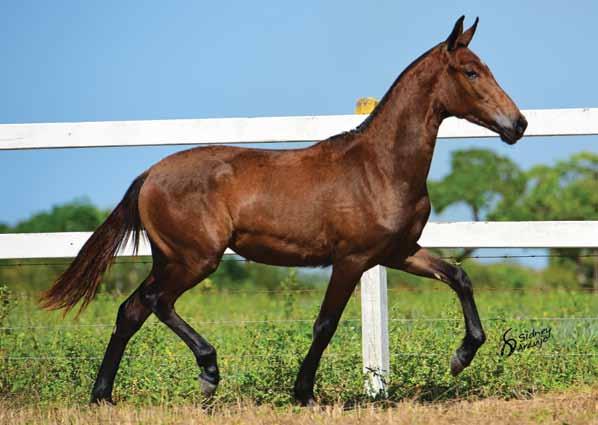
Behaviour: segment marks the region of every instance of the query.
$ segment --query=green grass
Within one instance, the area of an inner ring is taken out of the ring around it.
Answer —
[[[554,317],[598,317],[598,296],[589,293],[560,291],[477,291],[476,299],[488,339],[469,368],[455,379],[449,374],[448,365],[451,354],[459,344],[464,332],[460,307],[454,293],[440,284],[429,282],[419,291],[391,290],[389,294],[391,372],[388,382],[388,398],[395,400],[414,397],[423,400],[439,400],[473,396],[519,397],[550,390],[560,390],[584,384],[596,385],[598,376],[598,320],[553,320]],[[286,404],[292,402],[291,389],[300,362],[309,347],[312,322],[317,313],[324,290],[275,294],[264,292],[249,293],[206,291],[199,287],[184,295],[177,305],[178,312],[217,348],[223,380],[217,394],[217,401],[225,403],[244,398],[256,403]],[[39,311],[30,295],[13,296],[0,315],[0,326],[7,329],[0,330],[0,397],[16,405],[64,403],[73,404],[86,403],[120,303],[126,297],[102,294],[96,299],[76,322],[71,318],[62,319],[60,313]],[[179,339],[152,316],[130,343],[121,364],[115,387],[115,399],[141,405],[161,403],[183,404],[200,400],[197,380],[198,371],[191,353]],[[360,309],[358,292],[350,302],[337,332],[320,365],[315,394],[324,402],[359,402],[368,399],[363,391]],[[533,349],[505,358],[499,355],[503,332],[511,327],[515,334],[533,328],[552,327],[552,336],[541,349]],[[423,319],[440,318],[447,320],[434,322]],[[537,320],[515,320],[532,316]]]

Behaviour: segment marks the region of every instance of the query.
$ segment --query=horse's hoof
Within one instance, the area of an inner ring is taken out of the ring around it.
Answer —
[[[306,398],[297,400],[299,403],[301,407],[309,407],[313,408],[319,406],[313,397],[308,397]]]
[[[116,404],[111,397],[96,396],[92,396],[91,401],[90,399],[90,404],[95,405],[101,406],[102,405],[112,406],[116,406]]]
[[[451,359],[450,366],[451,373],[454,377],[460,374],[466,366],[464,364],[459,358],[457,354],[458,353],[454,353]]]
[[[294,396],[296,401],[300,406],[305,407],[316,407],[317,403],[313,395],[314,394],[300,392],[296,390]]]
[[[213,396],[217,388],[218,384],[216,383],[211,382],[205,377],[201,375],[199,375],[198,380],[199,378],[200,388],[204,396],[204,397],[209,398]]]
[[[310,398],[302,405],[305,407],[310,407],[315,408],[313,407],[318,407],[318,405],[314,398]]]

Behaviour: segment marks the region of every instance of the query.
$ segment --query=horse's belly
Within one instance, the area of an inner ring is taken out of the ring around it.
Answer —
[[[297,240],[262,234],[260,235],[238,232],[229,247],[236,252],[236,253],[252,261],[273,265],[288,266],[325,266],[331,264],[331,259],[330,250],[324,241],[313,240],[309,241]]]

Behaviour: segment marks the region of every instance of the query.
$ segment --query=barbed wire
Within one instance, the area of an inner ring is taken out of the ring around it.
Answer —
[[[202,321],[193,320],[189,323],[195,326],[229,326],[270,324],[309,323],[315,322],[315,318],[287,319],[242,320]],[[503,322],[516,321],[598,321],[598,316],[584,316],[577,317],[573,316],[563,317],[509,317],[508,318],[498,317],[482,318],[482,321],[499,321]],[[113,328],[115,324],[100,323],[98,324],[70,324],[48,325],[29,325],[0,327],[1,331],[29,329],[33,330],[40,329],[59,329],[82,328]],[[418,318],[390,318],[388,322],[461,322],[463,318],[438,317],[432,318],[420,317]],[[341,323],[346,322],[361,322],[361,318],[346,318],[341,320]]]
[[[0,360],[11,361],[20,361],[35,360],[39,361],[48,360],[102,360],[104,356],[78,356],[8,356],[0,357]],[[597,357],[598,353],[572,352],[565,351],[545,353],[537,351],[532,351],[522,352],[516,351],[510,356],[516,356],[529,355],[535,357],[545,357],[549,358],[566,357]],[[162,356],[155,354],[146,355],[140,354],[127,354],[125,357],[129,359],[148,359],[153,360],[157,359],[162,360],[178,359],[185,358],[192,359],[192,353],[187,354],[166,354]],[[391,357],[444,357],[450,355],[450,352],[427,352],[398,352],[390,353]],[[224,359],[228,360],[232,359],[239,360],[249,358],[266,358],[277,357],[271,353],[265,354],[244,354],[224,355],[218,355],[218,359]],[[338,352],[328,352],[323,356],[336,359],[349,357],[358,353],[349,354]],[[479,353],[475,356],[490,357],[503,357],[496,353]]]
[[[598,254],[593,253],[591,254],[577,254],[573,255],[563,254],[516,254],[494,255],[471,255],[463,257],[456,255],[439,255],[438,258],[449,260],[455,260],[463,261],[471,259],[500,259],[523,258],[589,258],[598,257]],[[6,263],[0,262],[0,267],[16,267],[39,266],[69,266],[73,261],[60,261],[52,262],[44,261],[42,262],[26,262]],[[112,265],[123,264],[152,264],[152,259],[139,259],[133,260],[115,260]],[[228,258],[224,261],[229,261],[258,264],[262,264],[243,258]],[[13,261],[11,260],[1,260],[4,261]]]
[[[275,295],[295,293],[308,293],[325,292],[327,285],[325,283],[320,287],[315,287],[295,289],[284,288],[282,289],[239,289],[221,288],[217,287],[203,290],[203,293],[207,295],[214,294],[226,295],[233,294],[271,294]],[[559,287],[542,287],[535,286],[531,287],[511,288],[483,287],[478,287],[474,288],[474,293],[483,292],[519,292],[523,293],[528,292],[566,292],[577,292],[598,293],[594,288],[590,287],[575,288]],[[403,286],[396,286],[387,288],[387,292],[445,292],[452,295],[449,288],[444,285],[438,287],[428,286],[415,287]],[[359,289],[362,286],[358,285],[352,295],[359,297],[361,294]],[[20,295],[26,299],[30,299],[30,295]],[[121,295],[119,292],[115,295]]]
[[[473,259],[498,259],[521,258],[573,258],[571,257],[579,258],[594,257],[598,257],[598,254],[578,254],[574,255],[562,254],[506,254],[504,255],[472,255],[463,257],[455,256],[456,255],[448,256],[439,256],[439,258],[456,260],[461,258],[462,260]]]
[[[591,293],[596,291],[593,287],[570,288],[551,287],[507,288],[498,288],[481,287],[475,288],[475,292],[487,291],[506,292],[541,292],[552,291],[585,292]],[[325,285],[319,288],[281,289],[243,289],[215,288],[214,291],[220,293],[250,294],[263,293],[275,294],[292,293],[305,293],[323,291],[326,289]],[[571,257],[570,255],[562,254],[521,254],[511,255],[507,254],[505,255],[482,255],[468,256],[461,258],[458,256],[440,256],[438,257],[447,260],[452,260],[459,263],[469,259],[498,259],[521,258],[536,258]],[[46,262],[34,262],[0,263],[0,268],[17,267],[58,266],[67,266],[71,264],[71,261],[53,262],[44,261]],[[389,288],[388,291],[396,292],[409,291],[417,292],[428,291],[442,291],[447,288],[424,287],[426,288],[401,286],[397,287]],[[152,259],[117,260],[112,264],[152,264]],[[230,258],[225,261],[259,264],[243,258]],[[594,257],[598,257],[598,254],[580,254],[573,256],[577,258]],[[354,294],[359,295],[357,290]]]

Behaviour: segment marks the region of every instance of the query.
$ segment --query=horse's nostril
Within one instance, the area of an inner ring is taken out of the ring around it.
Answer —
[[[515,125],[515,129],[518,134],[522,135],[526,129],[528,124],[527,121],[523,115],[520,115],[519,119],[516,121]]]

